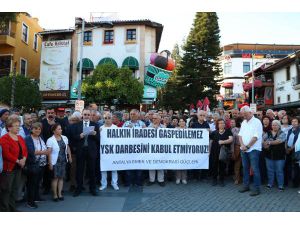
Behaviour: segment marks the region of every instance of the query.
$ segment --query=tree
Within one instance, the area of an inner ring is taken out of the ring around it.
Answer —
[[[109,64],[98,65],[93,74],[93,75],[88,77],[83,81],[82,90],[88,102],[95,102],[99,104],[112,104],[113,100],[117,99],[120,104],[124,103],[131,104],[138,104],[141,102],[143,94],[143,86],[137,79],[133,77],[132,72],[128,67],[122,68],[117,68],[113,65]]]
[[[7,28],[7,24],[9,21],[13,22],[17,22],[17,17],[19,13],[17,12],[0,12],[0,30],[3,30]]]
[[[41,103],[42,99],[37,83],[33,81],[28,78],[21,75],[16,75],[16,76],[15,101],[14,106],[18,108],[22,109],[25,111],[29,111],[33,108],[37,108],[41,107]],[[1,102],[5,104],[10,105],[11,96],[12,84],[12,77],[10,76],[6,77],[0,78],[0,91],[1,89],[0,102]]]
[[[219,87],[216,82],[219,80],[221,69],[218,59],[221,54],[218,20],[216,13],[212,12],[197,12],[194,22],[186,42],[183,48],[184,54],[178,69],[178,77],[180,85],[181,99],[178,99],[178,104],[187,108],[190,103],[196,103],[198,99],[203,99],[207,96],[212,104],[216,103],[215,95],[219,92]]]

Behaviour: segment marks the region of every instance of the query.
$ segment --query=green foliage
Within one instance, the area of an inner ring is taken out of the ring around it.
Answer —
[[[203,99],[207,96],[212,104],[216,103],[215,95],[219,92],[219,87],[217,83],[220,75],[221,69],[218,58],[221,54],[218,20],[216,13],[212,12],[198,12],[195,17],[193,27],[192,27],[186,42],[183,48],[183,55],[182,59],[177,67],[176,82],[176,90],[174,90],[172,95],[177,97],[175,99],[176,102],[172,102],[173,105],[181,106],[182,109],[187,108],[190,103],[196,104],[197,100]]]
[[[6,28],[6,26],[9,21],[13,22],[17,22],[17,17],[19,13],[17,12],[0,12],[0,28],[1,30]]]
[[[92,76],[87,77],[83,82],[82,89],[83,94],[88,102],[95,102],[99,104],[112,104],[112,99],[118,99],[119,103],[138,104],[140,103],[143,95],[143,86],[137,79],[133,77],[132,72],[129,68],[117,68],[113,65],[109,64],[104,64],[96,67],[94,71]]]
[[[21,109],[22,108],[26,111],[28,111],[33,108],[37,108],[41,107],[41,104],[42,98],[39,91],[39,88],[36,82],[32,81],[28,78],[25,77],[21,75],[16,75],[15,97],[14,106]],[[10,105],[11,100],[12,82],[12,76],[8,77],[6,77],[0,78],[0,102]]]

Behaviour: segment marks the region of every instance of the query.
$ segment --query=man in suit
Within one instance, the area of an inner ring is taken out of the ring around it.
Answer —
[[[73,146],[76,146],[76,162],[77,166],[76,171],[76,180],[77,186],[75,191],[73,195],[74,197],[78,196],[82,192],[85,163],[87,164],[88,173],[89,177],[89,186],[90,192],[93,196],[97,196],[96,187],[95,172],[97,157],[97,153],[99,150],[100,140],[99,127],[97,123],[91,121],[91,112],[89,109],[85,109],[82,114],[83,120],[73,126],[70,132],[73,142]],[[94,130],[87,134],[84,134],[85,127],[90,127],[93,126]]]

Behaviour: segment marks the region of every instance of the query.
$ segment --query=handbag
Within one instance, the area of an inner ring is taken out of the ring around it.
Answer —
[[[226,147],[223,145],[222,144],[220,148],[219,159],[220,161],[227,162],[230,157],[230,149]]]

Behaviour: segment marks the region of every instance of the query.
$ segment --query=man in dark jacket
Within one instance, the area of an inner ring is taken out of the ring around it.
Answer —
[[[88,174],[89,178],[89,188],[90,192],[93,196],[97,195],[96,188],[95,173],[97,154],[99,150],[100,141],[99,126],[95,123],[91,121],[91,112],[89,109],[85,109],[82,114],[83,118],[83,121],[73,125],[72,129],[70,133],[73,142],[73,146],[76,146],[76,162],[77,166],[76,171],[76,180],[77,186],[73,196],[76,197],[82,192],[85,163],[87,163]],[[89,133],[88,130],[92,130]]]

